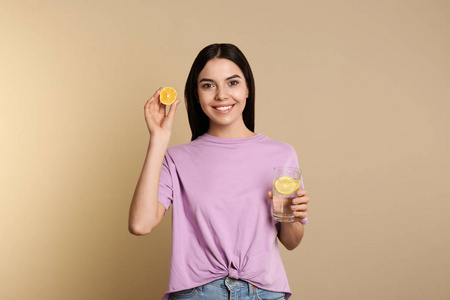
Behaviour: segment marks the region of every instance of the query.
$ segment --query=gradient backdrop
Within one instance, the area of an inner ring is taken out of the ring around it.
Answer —
[[[127,230],[128,207],[142,166],[149,136],[143,116],[143,105],[159,86],[174,86],[182,96],[187,74],[195,56],[205,46],[214,42],[230,42],[239,46],[252,65],[257,85],[257,108],[256,131],[294,145],[298,152],[306,186],[310,196],[309,221],[303,243],[295,251],[282,253],[295,299],[398,300],[450,300],[450,264],[449,119],[450,97],[450,2],[428,0],[336,1],[332,0],[226,1],[68,1],[42,0],[0,1],[0,300],[160,299],[167,286],[170,252],[170,213],[151,236],[133,237]],[[172,144],[188,143],[190,134],[184,103],[177,112]]]

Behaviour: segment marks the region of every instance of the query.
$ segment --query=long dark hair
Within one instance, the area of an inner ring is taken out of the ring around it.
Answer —
[[[192,134],[191,141],[207,132],[209,125],[209,119],[203,111],[200,105],[197,87],[198,76],[205,66],[208,61],[215,58],[222,58],[227,59],[233,62],[240,68],[244,75],[247,85],[249,93],[243,113],[243,117],[244,123],[249,130],[254,131],[255,105],[255,85],[253,75],[249,64],[246,58],[239,48],[231,44],[211,44],[200,51],[198,55],[194,61],[188,76],[185,87],[185,98],[190,127]]]

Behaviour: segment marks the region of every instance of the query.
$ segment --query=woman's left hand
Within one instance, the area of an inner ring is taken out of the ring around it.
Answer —
[[[309,201],[309,197],[306,190],[302,189],[303,190],[298,190],[297,193],[298,197],[293,199],[292,201],[291,210],[293,211],[294,215],[296,218],[296,220],[300,221],[306,218],[307,216],[307,205]]]
[[[297,191],[297,196],[299,196],[293,199],[292,198],[291,210],[292,210],[295,217],[296,221],[300,221],[306,218],[307,216],[307,205],[309,201],[309,196],[307,195],[307,191],[303,189]],[[273,195],[272,191],[269,191],[268,194],[269,198],[272,199]]]

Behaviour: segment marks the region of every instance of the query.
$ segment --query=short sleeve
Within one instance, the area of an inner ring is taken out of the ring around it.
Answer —
[[[163,162],[159,183],[158,201],[162,204],[163,204],[167,211],[172,203],[173,199],[173,183],[170,170],[170,165],[168,155],[166,154]]]

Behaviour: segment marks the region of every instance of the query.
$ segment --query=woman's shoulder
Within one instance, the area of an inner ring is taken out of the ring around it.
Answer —
[[[168,147],[166,154],[170,156],[177,156],[187,154],[191,154],[196,152],[203,146],[202,143],[201,139],[197,138],[195,140]]]
[[[290,144],[287,142],[281,140],[275,139],[272,138],[266,135],[261,135],[264,136],[264,140],[263,141],[268,144],[275,146],[281,147],[283,148],[294,149],[294,147]]]
[[[190,141],[185,143],[174,145],[168,147],[167,152],[170,153],[184,151],[187,149],[191,148],[194,144],[195,145],[194,141]]]

